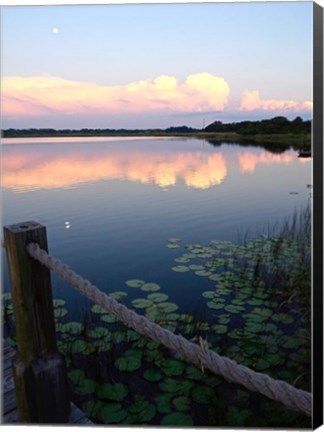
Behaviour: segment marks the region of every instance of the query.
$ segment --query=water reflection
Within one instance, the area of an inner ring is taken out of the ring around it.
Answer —
[[[265,151],[255,154],[257,153],[247,150],[243,152],[241,150],[238,155],[239,166],[242,173],[246,173],[247,172],[251,173],[255,171],[257,165],[289,164],[296,159],[296,153],[288,152],[281,154],[276,154]]]
[[[213,186],[221,184],[228,175],[229,167],[237,169],[242,173],[253,173],[258,165],[271,164],[289,164],[296,160],[296,153],[292,150],[279,154],[274,154],[261,148],[246,148],[238,147],[232,152],[226,146],[207,151],[198,148],[170,146],[163,149],[150,146],[142,147],[123,146],[118,142],[111,144],[96,146],[92,143],[79,145],[72,144],[63,146],[53,144],[44,146],[40,145],[4,146],[2,170],[2,186],[17,192],[45,189],[69,188],[82,183],[104,180],[127,180],[144,184],[152,183],[162,188],[171,187],[182,181],[187,187],[197,189],[207,189]]]

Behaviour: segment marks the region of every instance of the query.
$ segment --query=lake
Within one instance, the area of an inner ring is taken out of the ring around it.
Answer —
[[[193,316],[196,321],[206,320],[206,326],[216,323],[219,336],[230,319],[223,316],[223,321],[217,323],[216,311],[222,307],[211,292],[219,277],[206,270],[208,258],[215,257],[209,248],[212,241],[221,248],[243,245],[250,240],[277,234],[285,219],[302,210],[310,203],[312,177],[311,172],[311,158],[298,158],[296,150],[288,149],[280,152],[272,152],[260,146],[222,143],[215,145],[206,140],[189,138],[43,138],[2,140],[2,225],[34,220],[46,225],[50,252],[107,293],[123,291],[126,295],[120,297],[128,306],[137,308],[140,314],[148,311],[137,301],[143,292],[134,280],[157,284],[160,290],[168,296],[169,304],[177,304],[176,310],[167,305],[165,310]],[[65,321],[82,321],[91,308],[90,303],[52,274],[53,297],[66,300]],[[277,332],[284,338],[283,328],[292,322],[280,315]],[[3,256],[3,291],[9,290],[5,260]],[[245,290],[245,297],[251,303],[245,311],[250,313],[261,297],[251,299]],[[235,315],[229,328],[246,325]],[[214,425],[232,425],[232,421],[216,418]],[[268,366],[283,365],[272,356]],[[296,325],[290,333],[306,326],[300,321]],[[234,305],[244,309],[241,296]],[[233,252],[226,252],[219,260],[226,260]],[[206,425],[198,416],[194,424]],[[264,326],[271,316],[263,316]],[[272,321],[268,331],[274,331],[275,326]],[[226,301],[233,296],[225,291]],[[234,306],[226,311],[238,312]],[[229,262],[228,272],[234,262]],[[152,416],[154,425],[157,417]]]

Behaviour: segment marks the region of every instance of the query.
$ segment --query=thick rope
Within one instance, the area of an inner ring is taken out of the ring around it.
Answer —
[[[274,379],[264,374],[256,372],[245,366],[239,365],[234,361],[226,357],[221,356],[208,348],[207,344],[202,343],[198,345],[189,341],[182,336],[171,332],[150,321],[145,317],[126,307],[102,292],[89,281],[78,275],[59,260],[50,256],[35,243],[31,243],[26,247],[30,255],[55,273],[91,300],[115,316],[125,324],[131,327],[140,334],[150,338],[179,353],[182,358],[199,366],[204,367],[223,377],[228,381],[240,384],[252,391],[258,392],[274,400],[279,401],[291,409],[301,411],[308,416],[312,416],[312,397],[311,393],[298,389],[283,381]]]

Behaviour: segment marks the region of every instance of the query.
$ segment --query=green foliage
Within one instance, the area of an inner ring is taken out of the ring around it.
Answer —
[[[268,120],[252,121],[244,121],[236,123],[229,123],[225,124],[220,121],[216,121],[209,125],[205,129],[206,132],[235,132],[242,135],[265,134],[286,134],[293,133],[298,134],[302,133],[307,134],[311,133],[311,121],[304,121],[299,117],[290,122],[287,118],[278,116]]]
[[[105,384],[101,386],[97,389],[97,394],[99,398],[104,399],[108,399],[119,402],[123,400],[128,393],[128,389],[125,385],[120,383],[115,383],[117,384]]]
[[[161,421],[161,425],[164,426],[191,426],[193,425],[193,421],[190,415],[178,412],[168,414],[163,417]]]

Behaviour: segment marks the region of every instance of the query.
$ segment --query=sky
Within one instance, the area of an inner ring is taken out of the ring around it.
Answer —
[[[160,128],[183,125],[201,128],[217,120],[227,122],[267,118],[282,115],[292,119],[299,115],[305,119],[312,118],[312,17],[313,9],[312,2],[269,2],[265,3],[228,3],[48,6],[2,6],[1,12],[1,84],[2,128],[72,128]]]

